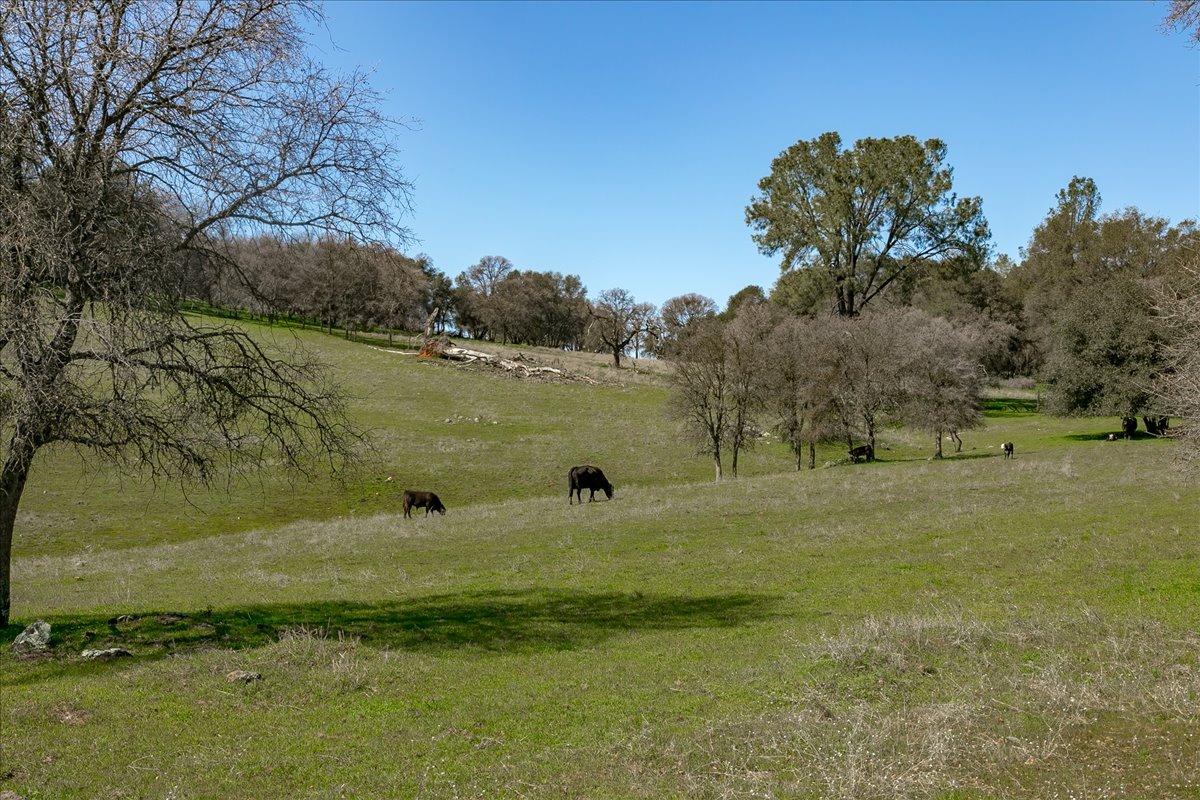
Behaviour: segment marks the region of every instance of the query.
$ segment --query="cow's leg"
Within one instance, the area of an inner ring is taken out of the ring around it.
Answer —
[[[593,488],[589,490],[590,493],[589,498],[589,502],[594,502],[595,500],[595,489]]]

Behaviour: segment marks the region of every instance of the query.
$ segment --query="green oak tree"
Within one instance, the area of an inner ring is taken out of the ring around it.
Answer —
[[[827,274],[837,314],[853,317],[904,274],[946,257],[983,258],[990,235],[979,197],[958,198],[952,191],[952,169],[946,165],[946,145],[935,138],[922,142],[912,136],[862,139],[846,150],[838,133],[828,132],[814,139],[797,141],[773,160],[770,173],[757,184],[760,192],[746,209],[745,216],[761,253],[782,256],[782,270],[818,270]]]

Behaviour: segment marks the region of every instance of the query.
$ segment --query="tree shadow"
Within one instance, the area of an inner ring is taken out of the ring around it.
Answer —
[[[1083,433],[1075,434],[1066,434],[1061,438],[1072,441],[1107,441],[1110,435],[1115,435],[1118,442],[1123,441],[1127,441],[1121,431],[1106,431],[1104,432]],[[1140,430],[1130,435],[1129,440],[1155,440],[1163,437],[1153,435]]]
[[[987,417],[1000,417],[1030,415],[1038,413],[1038,404],[1036,399],[1032,398],[998,397],[1000,398],[985,398],[982,402],[982,410]]]
[[[948,463],[956,461],[975,459],[996,458],[1002,454],[998,451],[989,451],[973,448],[959,453],[946,452],[941,460],[936,458],[931,454],[927,455],[915,455],[894,457],[883,459],[877,458],[872,462],[861,462],[857,464],[846,462],[845,466],[864,466],[868,464],[911,463],[925,462],[932,463]]]
[[[46,656],[21,663],[21,675],[10,683],[33,682],[67,670],[94,669],[147,660],[203,648],[244,649],[269,644],[290,628],[318,629],[329,635],[352,637],[377,648],[438,653],[464,648],[497,653],[567,650],[593,645],[613,635],[638,630],[673,630],[740,626],[770,617],[773,600],[770,596],[741,593],[697,597],[632,593],[596,593],[562,590],[528,590],[449,594],[374,604],[333,601],[298,604],[257,605],[187,613],[159,611],[108,618],[96,616],[47,617],[52,626],[52,649]],[[108,663],[80,662],[77,658],[81,650],[123,647],[134,655]],[[19,626],[9,626],[6,642],[19,631]]]

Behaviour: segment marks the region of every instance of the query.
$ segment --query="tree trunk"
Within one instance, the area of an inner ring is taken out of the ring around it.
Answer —
[[[739,448],[738,444],[734,443],[732,446],[731,469],[731,477],[737,478]]]
[[[808,445],[809,453],[809,463],[808,467],[810,470],[815,469],[816,452],[815,447],[815,443],[810,441]]]
[[[713,453],[715,469],[715,482],[721,482],[723,475],[722,468],[720,448],[718,444],[714,449]]]
[[[943,451],[942,447],[943,433],[939,430],[936,435],[936,446],[935,459],[943,459]]]
[[[0,475],[0,627],[7,625],[9,621],[11,604],[11,557],[12,543],[16,514],[26,481],[33,452],[27,448],[19,451],[10,451],[10,456]]]
[[[620,349],[614,347],[612,352],[614,363],[614,367],[620,368]]]

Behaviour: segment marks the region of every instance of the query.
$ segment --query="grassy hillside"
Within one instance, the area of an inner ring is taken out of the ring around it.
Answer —
[[[298,485],[266,520],[301,520],[243,531],[259,486],[206,497],[220,512],[176,521],[175,495],[138,488],[118,495],[101,479],[76,488],[80,514],[106,514],[108,531],[81,548],[80,528],[47,517],[15,563],[15,615],[54,624],[54,654],[31,662],[0,655],[1,786],[26,798],[491,797],[1196,798],[1200,778],[1200,488],[1170,470],[1171,442],[1101,442],[1113,420],[1047,420],[1022,400],[992,402],[985,430],[968,435],[965,456],[931,463],[924,438],[892,430],[886,462],[795,473],[777,444],[749,458],[754,476],[716,486],[663,422],[661,388],[525,383],[328,340],[315,341],[361,389],[354,413],[383,427],[381,450],[401,483],[432,485],[452,502],[447,517],[405,521],[386,509],[394,493],[360,504],[351,490]],[[585,460],[611,465],[619,490],[615,502],[567,507],[560,465]],[[124,645],[134,657],[108,663],[81,663],[80,649]],[[43,468],[38,491],[69,493],[72,479]],[[224,676],[235,667],[263,673],[259,683],[229,683]],[[1015,440],[1018,458],[1005,462],[994,445]],[[456,414],[481,417],[481,423],[444,423]]]
[[[436,490],[454,513],[466,504],[551,495],[565,498],[567,469],[581,463],[601,464],[622,494],[635,487],[705,479],[710,465],[679,439],[665,414],[665,388],[625,369],[600,384],[534,382],[448,362],[432,362],[401,352],[387,351],[315,332],[251,325],[258,335],[283,347],[301,345],[329,363],[350,396],[352,421],[371,433],[372,451],[364,452],[359,467],[335,481],[317,468],[308,477],[268,468],[248,478],[205,489],[128,478],[118,470],[82,463],[69,448],[39,456],[22,504],[15,549],[20,554],[64,553],[151,544],[276,525],[295,520],[373,514],[398,509],[404,488]],[[782,471],[792,466],[785,447],[766,444],[745,460],[746,474]],[[596,372],[612,372],[595,358],[561,354],[570,369],[587,364]],[[542,351],[540,357],[553,360],[553,351]]]
[[[662,365],[613,370],[600,354],[571,354],[537,348],[519,348],[542,362],[596,377],[601,385],[531,381],[451,362],[423,360],[403,351],[390,351],[316,332],[241,323],[280,347],[303,347],[329,364],[351,398],[351,420],[372,435],[357,467],[333,479],[318,466],[307,476],[271,468],[206,489],[125,475],[121,470],[82,461],[69,447],[40,454],[23,499],[14,548],[19,555],[59,554],[152,544],[278,525],[293,521],[378,514],[398,509],[404,488],[436,490],[453,512],[467,504],[566,494],[567,469],[581,463],[601,465],[622,494],[641,487],[707,480],[711,463],[678,437],[676,425],[667,418]],[[742,459],[741,471],[748,476],[792,471],[794,459],[776,439],[768,439]],[[906,431],[885,433],[881,458],[926,458],[932,444]],[[1114,421],[1084,424],[1040,423],[1014,432],[1022,445],[1036,445],[1042,432],[1117,429]],[[983,431],[966,434],[968,454],[997,446],[999,434]],[[845,454],[830,446],[821,452],[822,462]],[[512,355],[517,349],[485,344],[481,346]]]

